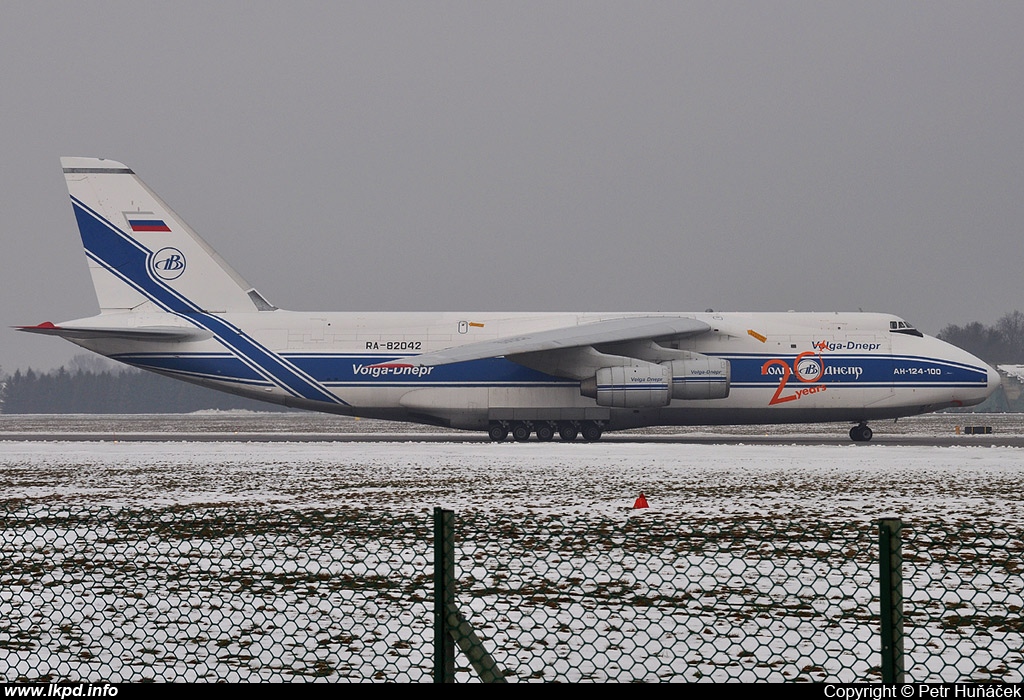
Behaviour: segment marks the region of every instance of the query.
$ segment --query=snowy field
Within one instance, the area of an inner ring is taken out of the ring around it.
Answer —
[[[437,430],[400,425],[410,442],[177,442],[175,432],[285,431],[299,433],[396,431],[396,425],[309,414],[216,414],[187,416],[98,417],[4,416],[0,424],[0,499],[141,506],[177,504],[269,504],[292,508],[366,507],[403,511],[445,508],[587,514],[610,516],[627,514],[639,493],[644,492],[652,510],[683,517],[714,518],[755,514],[779,517],[869,520],[897,516],[910,521],[982,518],[996,523],[1019,524],[1024,516],[1024,448],[962,445],[942,446],[835,443],[818,445],[762,444],[692,444],[684,442],[514,443],[415,441],[418,430],[436,436]],[[166,431],[167,442],[104,441],[96,442],[2,441],[4,432],[23,431]],[[956,425],[986,422],[1001,434],[1018,434],[1024,427],[1020,416],[968,418],[946,414],[902,421],[897,425],[904,435],[950,434]],[[774,426],[730,430],[781,435],[797,428]],[[841,432],[844,426],[811,426],[825,436]],[[877,425],[879,438],[898,427]],[[709,434],[707,427],[687,434]]]
[[[786,427],[722,429],[722,434],[774,435],[782,438],[769,444],[618,441],[594,443],[502,443],[439,437],[438,430],[397,426],[407,433],[401,441],[327,442],[307,439],[323,432],[395,433],[396,425],[299,414],[214,414],[179,417],[4,417],[0,422],[0,499],[12,510],[94,507],[157,509],[172,506],[216,507],[240,513],[250,508],[393,514],[429,514],[437,506],[484,518],[528,517],[552,523],[593,520],[628,522],[637,518],[671,518],[692,524],[695,533],[745,518],[807,523],[865,524],[883,517],[899,517],[919,532],[956,532],[970,522],[1008,532],[1017,549],[1024,515],[1024,448],[961,444],[949,446],[831,443],[813,445],[785,443]],[[996,677],[1021,680],[1020,574],[984,592],[985,599],[1018,613],[993,637],[975,636],[967,653],[1003,663]],[[948,435],[955,425],[988,424],[1004,435],[1021,433],[1020,416],[951,417],[947,414],[899,422],[901,435]],[[167,432],[167,440],[3,441],[3,432]],[[177,434],[274,431],[305,434],[306,440],[285,442],[184,441]],[[870,648],[873,633],[860,622],[847,632],[851,648]],[[832,679],[827,660],[819,660],[824,676],[783,674],[780,678]],[[195,594],[188,602],[199,612],[208,608],[207,593]],[[960,574],[956,595],[981,590]],[[715,655],[737,652],[716,649],[701,660],[714,674]],[[217,666],[199,680],[222,678],[226,667]],[[764,631],[749,620],[741,628],[753,637]],[[632,508],[642,491],[650,507],[642,512]],[[863,563],[853,567],[850,580],[868,574]],[[835,435],[836,426],[816,426],[822,435]],[[583,679],[601,679],[602,668],[593,668]],[[239,637],[235,627],[225,632],[224,644]],[[674,658],[694,658],[694,652],[681,648]],[[330,658],[334,664],[345,650],[332,648]],[[929,678],[958,679],[935,670]],[[877,426],[877,436],[897,428]],[[714,434],[705,427],[686,434]],[[808,667],[802,656],[792,668]],[[483,616],[490,605],[472,608]],[[691,634],[681,626],[672,635]],[[864,657],[864,669],[875,662]]]

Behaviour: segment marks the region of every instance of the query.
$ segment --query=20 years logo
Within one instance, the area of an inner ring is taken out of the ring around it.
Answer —
[[[773,358],[766,361],[762,366],[761,375],[779,375],[779,383],[769,403],[771,405],[793,401],[806,396],[826,390],[826,386],[818,383],[824,373],[824,365],[820,354],[808,350],[796,356],[791,365],[785,360],[781,358]],[[790,394],[783,394],[792,375],[796,377],[799,381],[807,385],[792,389]]]

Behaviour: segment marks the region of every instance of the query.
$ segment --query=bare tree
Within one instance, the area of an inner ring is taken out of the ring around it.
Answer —
[[[1024,312],[1014,311],[1005,315],[993,326],[986,326],[977,321],[964,326],[948,325],[938,334],[939,338],[958,346],[992,364],[1007,363],[1024,363]]]
[[[996,327],[1005,345],[1005,357],[999,358],[1002,362],[1017,364],[1024,363],[1024,314],[1020,311],[1014,311],[1003,316],[997,323]]]

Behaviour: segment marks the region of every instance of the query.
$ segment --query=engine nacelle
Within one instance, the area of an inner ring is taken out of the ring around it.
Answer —
[[[672,399],[693,400],[726,398],[730,392],[731,368],[727,360],[703,356],[692,359],[671,361],[662,364],[646,363],[600,368],[595,377],[581,381],[580,390],[582,395],[595,399],[599,406],[622,408],[666,407]]]
[[[598,370],[596,377],[581,382],[581,394],[595,399],[600,406],[627,408],[660,407],[667,406],[670,401],[671,370],[669,366],[650,363],[644,363],[637,365],[607,367]]]
[[[693,400],[698,399],[715,399],[724,398],[729,395],[731,378],[731,366],[727,360],[704,356],[695,359],[677,360],[667,363],[671,368],[671,397],[675,399]]]

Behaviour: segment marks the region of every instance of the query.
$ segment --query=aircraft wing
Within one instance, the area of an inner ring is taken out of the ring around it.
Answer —
[[[211,332],[198,328],[171,326],[109,327],[63,325],[56,325],[50,322],[45,322],[35,326],[17,326],[16,330],[32,333],[79,339],[114,339],[173,342],[202,340],[213,336]]]
[[[625,317],[606,320],[580,325],[500,338],[468,344],[430,353],[404,358],[399,361],[386,363],[380,366],[435,366],[467,361],[624,342],[662,338],[676,338],[700,334],[711,330],[711,325],[695,319],[684,317]]]

